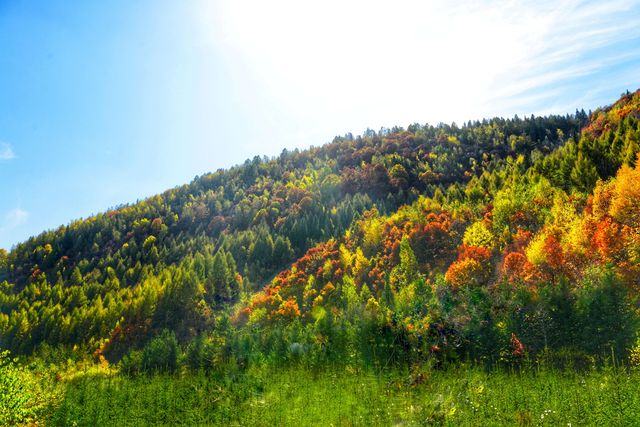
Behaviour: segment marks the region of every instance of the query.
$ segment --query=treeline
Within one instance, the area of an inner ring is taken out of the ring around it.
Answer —
[[[420,194],[444,194],[462,200],[466,182],[501,166],[510,156],[523,155],[527,163],[563,144],[566,136],[577,135],[587,116],[583,112],[576,115],[487,120],[463,125],[419,125],[367,133],[354,139],[350,134],[324,146],[303,151],[285,152],[276,159],[254,158],[239,166],[199,177],[190,183],[132,205],[124,206],[41,234],[0,255],[0,341],[4,347],[26,352],[41,344],[86,344],[90,349],[103,340],[138,331],[151,334],[164,327],[175,325],[156,312],[168,296],[169,282],[200,291],[199,304],[203,313],[218,311],[236,301],[241,294],[258,290],[272,277],[315,244],[341,236],[362,213],[373,208],[382,213],[391,213],[399,206],[417,199]],[[234,290],[223,298],[207,285],[211,268],[196,276],[194,286],[184,284],[199,264],[210,264],[217,253],[225,253],[229,271],[226,286]],[[201,327],[201,321],[187,316],[194,323],[180,328],[179,338],[185,340]]]

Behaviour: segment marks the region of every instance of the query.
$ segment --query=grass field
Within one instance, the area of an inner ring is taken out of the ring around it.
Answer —
[[[65,383],[64,397],[54,409],[47,424],[88,426],[195,425],[291,426],[312,425],[357,426],[382,425],[441,425],[460,426],[501,425],[562,426],[604,425],[611,426],[640,425],[640,373],[610,368],[581,373],[531,369],[524,372],[497,370],[488,372],[478,368],[460,366],[443,370],[425,369],[412,372],[395,370],[379,373],[351,369],[337,370],[310,370],[299,367],[255,369],[239,374],[220,377],[204,373],[196,374],[144,376],[133,378],[119,376],[81,375]]]

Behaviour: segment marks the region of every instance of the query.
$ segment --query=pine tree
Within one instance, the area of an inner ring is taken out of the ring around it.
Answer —
[[[577,159],[572,170],[571,169],[570,177],[573,184],[579,191],[586,192],[590,192],[593,188],[599,176],[595,166],[593,164],[590,159],[581,152],[579,152]]]
[[[70,280],[70,284],[73,286],[80,286],[82,283],[82,279],[83,281],[82,275],[78,267],[75,267],[72,273]]]
[[[207,290],[208,294],[213,296],[212,301],[218,304],[231,300],[232,294],[230,286],[230,275],[226,258],[225,252],[221,248],[215,255],[213,261],[213,268],[208,281],[208,288]]]

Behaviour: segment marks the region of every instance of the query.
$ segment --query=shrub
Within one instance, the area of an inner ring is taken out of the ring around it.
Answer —
[[[178,365],[178,358],[179,350],[177,340],[173,331],[163,330],[161,334],[153,339],[146,345],[142,351],[132,350],[121,359],[120,364],[120,368],[123,373],[134,376],[141,372],[151,373],[164,372],[176,372]]]
[[[16,359],[11,358],[8,351],[0,351],[0,425],[34,425],[40,414],[48,397],[43,395],[43,390],[38,389],[34,379],[30,373],[21,366],[18,365]]]
[[[130,352],[123,357],[120,361],[120,371],[128,375],[134,376],[140,372],[142,367],[142,351],[131,350]]]
[[[149,342],[145,347],[142,353],[142,370],[148,373],[163,372],[176,372],[178,365],[178,343],[176,338],[174,332],[167,330],[163,330],[161,334]]]
[[[188,346],[185,352],[185,361],[190,370],[197,371],[201,369],[208,370],[214,369],[215,363],[218,357],[219,347],[214,342],[202,335],[200,335],[193,339]]]

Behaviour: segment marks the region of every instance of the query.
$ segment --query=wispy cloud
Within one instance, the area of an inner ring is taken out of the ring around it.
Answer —
[[[332,127],[358,119],[395,124],[428,120],[466,120],[494,114],[538,113],[551,107],[567,107],[594,87],[612,90],[623,83],[601,75],[624,64],[630,65],[640,77],[640,57],[636,55],[640,41],[640,0],[516,0],[501,2],[485,0],[463,0],[454,6],[448,1],[399,0],[393,3],[373,0],[327,0],[319,6],[302,5],[297,0],[276,0],[266,3],[247,0],[202,2],[197,16],[214,49],[224,52],[227,65],[247,83],[245,97],[283,118],[272,120],[277,124],[286,123],[286,117],[314,117]],[[247,7],[255,12],[246,15]]]
[[[0,230],[5,230],[14,228],[24,224],[27,222],[29,216],[29,212],[19,207],[18,207],[11,210],[5,214],[3,225]]]
[[[28,222],[29,216],[29,212],[19,207],[10,210],[4,214],[0,221],[0,240],[2,240],[3,244],[7,244],[6,250],[10,248],[8,246],[8,241],[13,240],[11,237],[16,229]]]
[[[538,16],[529,23],[523,21],[520,12],[509,13],[504,17],[515,22],[521,21],[523,30],[528,34],[520,34],[522,44],[528,51],[519,63],[513,64],[501,73],[494,83],[495,90],[492,102],[505,107],[513,106],[524,107],[519,100],[532,95],[543,101],[547,111],[551,108],[559,108],[561,104],[566,108],[581,106],[574,103],[579,100],[583,102],[594,101],[583,98],[583,93],[602,92],[616,87],[622,83],[615,78],[606,78],[602,73],[612,73],[624,63],[640,73],[640,64],[637,47],[640,42],[640,2],[636,0],[623,0],[604,2],[577,0],[555,2],[514,2],[530,12],[530,17]],[[580,82],[583,86],[580,95],[572,98],[570,94]],[[536,31],[535,27],[541,21],[543,31]],[[640,77],[635,83],[640,86]],[[557,101],[549,103],[550,98]],[[632,90],[637,87],[628,87]]]
[[[4,142],[0,142],[0,160],[9,160],[15,158],[15,154],[10,144]]]

